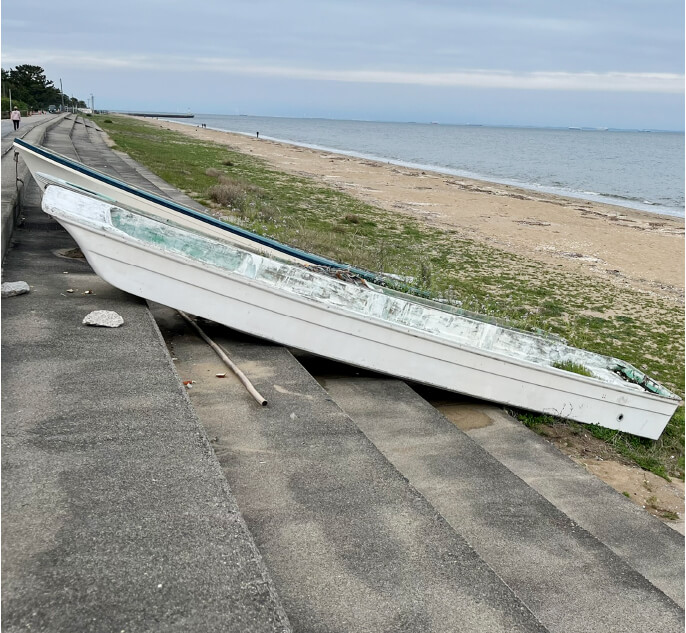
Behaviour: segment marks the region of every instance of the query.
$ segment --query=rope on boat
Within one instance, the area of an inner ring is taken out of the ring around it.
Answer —
[[[217,354],[222,360],[234,373],[245,387],[252,397],[262,406],[267,406],[267,401],[255,388],[250,381],[245,375],[231,360],[223,349],[211,339],[206,334],[197,324],[197,323],[181,310],[177,312],[194,328],[197,333]]]

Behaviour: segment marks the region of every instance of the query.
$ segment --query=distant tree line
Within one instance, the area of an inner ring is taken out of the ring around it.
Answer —
[[[31,111],[46,110],[52,105],[58,108],[86,107],[86,103],[76,98],[65,95],[63,101],[61,90],[51,81],[46,78],[44,69],[39,66],[24,64],[9,70],[1,69],[2,77],[2,103],[1,107],[3,114],[15,106],[24,111]]]

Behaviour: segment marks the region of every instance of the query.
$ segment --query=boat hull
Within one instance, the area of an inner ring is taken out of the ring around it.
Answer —
[[[415,328],[391,324],[380,318],[362,317],[335,306],[309,300],[233,272],[228,272],[147,244],[132,242],[115,231],[91,226],[64,212],[64,197],[45,194],[43,208],[66,228],[78,244],[95,272],[114,286],[141,297],[206,318],[252,335],[361,367],[509,406],[557,416],[657,439],[676,408],[678,401],[620,385],[613,385],[560,370],[453,343]]]

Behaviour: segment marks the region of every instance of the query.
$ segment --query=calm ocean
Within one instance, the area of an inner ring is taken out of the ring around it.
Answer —
[[[252,135],[259,131],[260,137],[277,140],[461,176],[518,186],[533,190],[616,204],[621,206],[684,217],[684,134],[680,132],[630,131],[529,128],[373,122],[318,119],[196,114],[191,124]]]

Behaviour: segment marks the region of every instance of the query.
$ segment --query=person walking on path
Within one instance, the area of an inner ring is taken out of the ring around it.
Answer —
[[[13,122],[14,127],[14,131],[19,129],[19,125],[21,118],[21,114],[17,107],[15,106],[12,112],[10,117]]]

